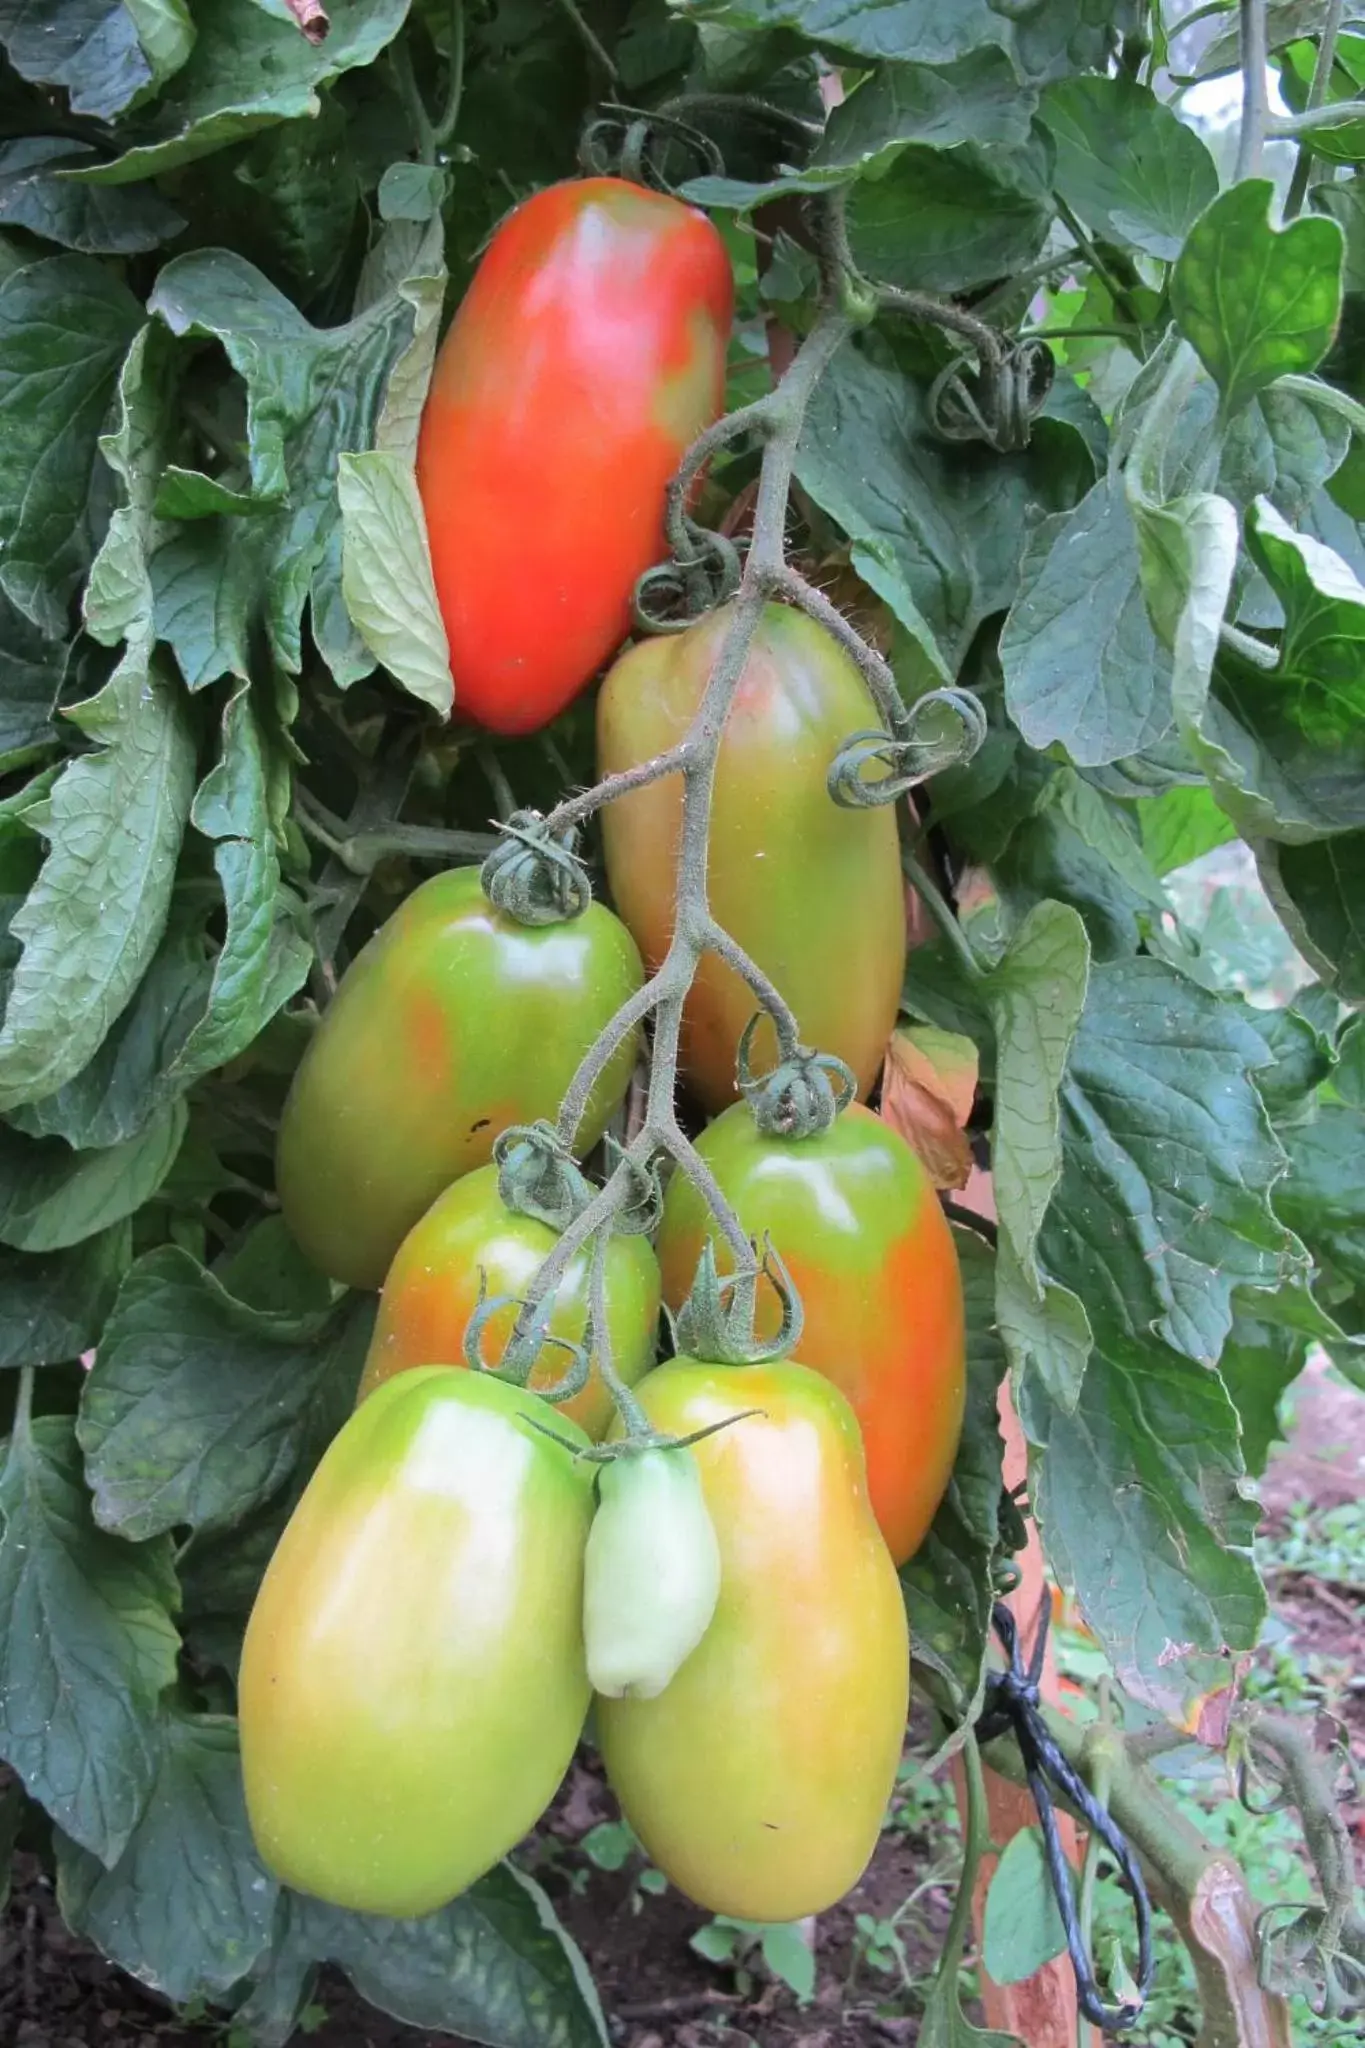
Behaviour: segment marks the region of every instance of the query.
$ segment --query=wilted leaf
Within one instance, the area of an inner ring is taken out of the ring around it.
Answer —
[[[972,1040],[928,1026],[897,1029],[888,1045],[881,1092],[881,1115],[916,1150],[937,1189],[963,1188],[972,1168],[971,1148],[964,1131],[974,1103],[978,1072],[978,1055]]]

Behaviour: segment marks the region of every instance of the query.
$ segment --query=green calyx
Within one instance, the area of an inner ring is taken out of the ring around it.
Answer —
[[[801,1301],[785,1265],[765,1234],[761,1255],[755,1246],[755,1264],[734,1274],[720,1276],[710,1239],[703,1246],[691,1292],[672,1323],[676,1352],[709,1363],[740,1365],[772,1363],[787,1355],[799,1340],[805,1322]],[[779,1329],[771,1340],[758,1337],[755,1327],[759,1279],[767,1279],[779,1298],[781,1313]]]
[[[569,921],[585,912],[593,898],[587,872],[574,847],[574,832],[556,833],[539,812],[521,809],[498,827],[503,840],[487,857],[481,871],[481,884],[492,906],[522,924],[540,926]]]
[[[755,1075],[750,1064],[754,1035],[763,1018],[761,1012],[750,1019],[743,1032],[737,1054],[737,1085],[762,1135],[797,1140],[823,1135],[856,1095],[856,1079],[848,1065],[838,1057],[802,1048],[763,1075]]]
[[[542,1353],[550,1346],[567,1354],[572,1362],[560,1380],[535,1392],[552,1406],[572,1400],[586,1385],[592,1368],[588,1348],[551,1334],[548,1325],[555,1305],[553,1293],[532,1306],[526,1329],[514,1328],[497,1363],[491,1363],[484,1357],[483,1338],[488,1322],[495,1315],[510,1308],[526,1311],[528,1304],[523,1298],[509,1295],[487,1296],[484,1272],[480,1268],[480,1295],[466,1330],[463,1348],[465,1363],[470,1369],[526,1388]]]
[[[534,1218],[563,1233],[591,1202],[596,1191],[551,1123],[542,1120],[530,1125],[512,1126],[501,1133],[493,1145],[493,1159],[499,1170],[498,1191],[503,1204],[514,1213]]]

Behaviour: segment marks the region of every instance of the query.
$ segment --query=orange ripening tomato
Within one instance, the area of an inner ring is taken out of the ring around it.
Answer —
[[[727,1422],[692,1448],[721,1555],[720,1597],[708,1629],[662,1692],[651,1698],[597,1698],[596,1717],[603,1761],[626,1819],[668,1879],[706,1910],[749,1920],[780,1923],[825,1910],[857,1883],[876,1846],[902,1749],[909,1691],[909,1643],[905,1609],[896,1573],[869,1507],[857,1421],[831,1382],[795,1363],[733,1367],[679,1358],[646,1375],[636,1390],[654,1429],[681,1436]]]
[[[664,489],[688,446],[721,412],[734,285],[724,244],[706,216],[675,199],[614,178],[589,178],[548,187],[516,209],[494,235],[440,351],[421,427],[417,464],[438,597],[446,626],[458,710],[494,732],[519,735],[542,728],[578,694],[630,630],[632,588],[644,570],[664,558]]]
[[[795,1012],[803,1043],[846,1060],[865,1096],[876,1078],[897,1016],[905,961],[905,912],[896,823],[891,805],[855,810],[838,806],[828,794],[827,773],[845,740],[875,723],[874,709],[856,665],[823,628],[793,608],[770,604],[762,612],[719,750],[708,846],[707,894],[716,919],[770,977]],[[641,642],[615,662],[598,701],[598,765],[602,776],[643,763],[682,740],[699,706],[733,616],[725,605],[683,632]],[[603,840],[613,899],[653,971],[666,952],[672,933],[683,793],[676,775],[621,797],[602,811]],[[738,1039],[757,1006],[749,986],[715,955],[704,956],[685,1006],[681,1054],[684,1076],[708,1110],[718,1111],[735,1098]],[[777,1054],[771,1025],[765,1018],[755,1037],[754,1066],[761,1071]]]
[[[361,1401],[394,1375],[425,1365],[465,1366],[464,1338],[479,1301],[481,1275],[489,1297],[522,1295],[556,1244],[556,1232],[545,1222],[510,1210],[500,1198],[498,1167],[489,1164],[454,1182],[407,1234],[389,1269],[358,1394]],[[628,1386],[633,1384],[654,1362],[660,1295],[658,1263],[646,1237],[615,1234],[608,1245],[605,1276],[607,1318],[615,1371]],[[591,1252],[584,1251],[572,1262],[557,1289],[549,1329],[551,1336],[581,1342],[587,1322]],[[594,1366],[586,1387],[558,1408],[596,1440],[602,1436],[615,1410]],[[518,1310],[510,1306],[489,1316],[482,1333],[483,1356],[495,1364],[515,1322]],[[529,1385],[538,1390],[561,1379],[571,1363],[567,1352],[546,1344],[536,1362]]]
[[[696,1146],[749,1237],[769,1235],[801,1298],[805,1322],[797,1347],[802,1363],[834,1381],[851,1403],[863,1431],[871,1503],[894,1560],[903,1564],[921,1544],[950,1479],[961,1431],[966,1393],[964,1308],[959,1262],[949,1226],[918,1157],[899,1135],[870,1111],[852,1104],[824,1134],[797,1139],[762,1135],[747,1105],[736,1104],[702,1132]],[[668,1189],[658,1243],[666,1304],[676,1312],[691,1289],[703,1243],[709,1235],[723,1271],[734,1264],[701,1196],[683,1174],[675,1174]],[[769,1281],[761,1282],[758,1330],[770,1336],[780,1325],[780,1305]]]

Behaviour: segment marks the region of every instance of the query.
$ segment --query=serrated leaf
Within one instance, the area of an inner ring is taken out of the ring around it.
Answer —
[[[257,1037],[268,1021],[303,986],[314,952],[300,929],[298,916],[282,894],[278,852],[271,823],[267,740],[246,685],[233,694],[224,712],[221,756],[200,786],[190,813],[193,826],[214,842],[214,860],[226,907],[226,928],[203,1013],[177,1053],[167,1080],[178,1089],[239,1056]]]
[[[449,174],[443,166],[403,161],[389,166],[380,181],[376,197],[380,218],[386,221],[400,220],[425,222],[439,215],[449,190]]]
[[[1287,1128],[1282,1137],[1289,1159],[1289,1174],[1275,1187],[1275,1210],[1308,1247],[1315,1259],[1359,1286],[1365,1286],[1365,1179],[1359,1163],[1365,1156],[1365,1112],[1339,1104],[1325,1104],[1313,1122]]]
[[[193,785],[194,740],[181,691],[133,644],[101,694],[81,708],[86,729],[103,744],[65,769],[53,791],[44,828],[50,847],[37,883],[10,927],[23,945],[0,1032],[0,1109],[45,1097],[80,1072],[132,996],[162,936]]]
[[[1000,654],[1010,715],[1030,745],[1041,752],[1059,741],[1077,765],[1098,765],[1132,755],[1159,740],[1172,723],[1170,658],[1154,634],[1141,586],[1138,538],[1121,481],[1106,475],[1064,521],[1055,521],[1024,563],[1021,586],[1001,635]]]
[[[1239,1000],[1209,995],[1160,959],[1139,959],[1095,965],[1062,1092],[1063,1172],[1043,1226],[1039,1248],[1043,1266],[1084,1300],[1099,1347],[1109,1326],[1142,1343],[1154,1332],[1174,1349],[1211,1366],[1230,1325],[1235,1287],[1274,1289],[1295,1264],[1294,1246],[1270,1209],[1269,1192],[1285,1169],[1285,1157],[1261,1105],[1253,1077],[1270,1055]]]
[[[1178,257],[1189,228],[1218,193],[1218,173],[1211,154],[1196,133],[1146,87],[1123,74],[1116,77],[1077,76],[1052,83],[1044,95],[1039,115],[1058,146],[1052,183],[1086,225],[1101,235],[1168,262]]]
[[[1262,846],[1257,863],[1264,885],[1294,945],[1345,1003],[1365,1003],[1365,831],[1338,835],[1302,846]]]
[[[269,1943],[279,1887],[255,1851],[245,1810],[236,1725],[227,1715],[168,1715],[157,1773],[144,1810],[123,1851],[111,1868],[61,1834],[57,1834],[58,1902],[66,1924],[139,1981],[176,2003],[219,1997],[248,1974]]]
[[[1008,606],[1016,593],[1025,535],[1038,507],[1072,502],[1083,461],[1090,467],[1080,435],[1066,434],[1077,455],[1073,462],[1051,447],[1046,461],[1037,448],[1008,458],[962,446],[949,451],[927,428],[922,391],[893,367],[849,346],[840,352],[818,387],[806,419],[795,467],[799,483],[851,538],[853,567],[891,610],[945,680],[955,675],[982,621]]]
[[[131,1234],[127,1226],[119,1224],[62,1252],[48,1254],[0,1253],[0,1369],[72,1362],[96,1342],[131,1258]]]
[[[1284,625],[1276,674],[1291,709],[1309,739],[1326,748],[1359,728],[1365,715],[1365,588],[1340,556],[1311,536],[1294,532],[1267,500],[1258,498],[1247,521],[1248,546],[1284,607]]]
[[[69,651],[64,643],[47,639],[0,593],[0,773],[7,773],[57,748],[59,741],[53,717],[57,697],[66,673]]]
[[[304,1451],[340,1424],[354,1399],[373,1305],[362,1300],[320,1312],[266,1312],[242,1303],[185,1251],[166,1246],[141,1258],[125,1279],[83,1390],[78,1431],[100,1525],[136,1542],[179,1525],[206,1531],[239,1521],[288,1482]]]
[[[1304,1366],[1309,1340],[1305,1334],[1281,1324],[1262,1320],[1239,1309],[1220,1357],[1218,1373],[1238,1413],[1243,1458],[1248,1472],[1255,1478],[1263,1475],[1273,1443],[1285,1436],[1280,1424],[1280,1402]]]
[[[261,518],[228,520],[204,519],[175,535],[157,550],[150,564],[157,638],[170,644],[186,685],[195,692],[228,675],[244,682],[250,677],[250,630],[260,607],[262,586],[273,537]]]
[[[787,29],[809,41],[871,59],[889,58],[944,65],[985,45],[999,45],[1008,51],[1021,78],[1032,81],[1105,64],[1115,36],[1137,25],[1137,10],[1132,0],[1097,5],[1095,0],[1049,0],[1048,7],[1008,11],[987,0],[958,0],[948,9],[938,0],[878,0],[871,5],[848,0],[690,0],[688,12],[704,19],[722,21],[735,29]]]
[[[103,264],[84,256],[62,254],[20,269],[0,283],[0,587],[17,608],[51,639],[65,632],[70,599],[91,558],[90,483],[97,441],[121,360],[140,324],[140,308],[130,292]]]
[[[1162,876],[1189,863],[1236,837],[1236,828],[1220,807],[1207,785],[1171,788],[1142,803],[1138,813],[1143,847],[1154,870]]]
[[[290,16],[267,12],[253,0],[218,0],[198,15],[198,33],[192,55],[152,110],[123,125],[122,134],[132,144],[112,162],[77,174],[89,183],[127,184],[155,176],[223,148],[277,122],[318,116],[321,106],[319,88],[345,71],[370,64],[402,28],[409,0],[329,0],[330,33],[320,44],[308,41]]]
[[[1218,1375],[1161,1345],[1104,1338],[1097,1344],[1073,1416],[1049,1406],[1042,1430],[1036,1404],[1029,1418],[1034,1433],[1046,1436],[1046,1450],[1032,1458],[1030,1497],[1050,1563],[1062,1584],[1076,1590],[1084,1616],[1105,1649],[1126,1692],[1179,1720],[1192,1700],[1226,1679],[1226,1654],[1251,1650],[1259,1633],[1266,1601],[1249,1551],[1259,1508],[1238,1490],[1243,1473],[1237,1414]]]
[[[153,68],[141,46],[132,12],[119,0],[45,0],[36,9],[25,0],[0,0],[0,38],[16,71],[31,82],[61,89],[68,95],[72,112],[107,120],[121,111],[154,82]]]
[[[1009,1986],[1032,1977],[1049,1962],[1066,1952],[1066,1934],[1044,1856],[1041,1832],[1035,1827],[1023,1828],[1009,1840],[991,1878],[985,1901],[982,1934],[982,1963],[993,1982]]]
[[[68,1418],[43,1416],[11,1441],[0,1485],[0,1752],[65,1832],[105,1863],[114,1862],[128,1841],[154,1784],[160,1748],[158,1697],[175,1678],[178,1638],[171,1616],[178,1600],[170,1538],[135,1548],[102,1534],[91,1521],[79,1454]]]
[[[539,1886],[509,1863],[503,1863],[448,1906],[418,1921],[397,1921],[340,1912],[293,1893],[283,1894],[285,1910],[273,1953],[239,2016],[262,2048],[280,2048],[292,2038],[314,1964],[327,1959],[341,1968],[368,2002],[413,2026],[452,2031],[507,2048],[607,2048],[607,2032],[599,2001],[581,1956]]]
[[[311,597],[315,630],[340,606],[340,543],[336,472],[341,454],[372,448],[391,372],[412,344],[418,315],[411,290],[395,289],[342,327],[314,329],[255,267],[228,250],[212,250],[179,257],[162,270],[148,306],[178,335],[218,339],[246,384],[252,490],[281,504],[249,521],[229,521],[228,548],[250,551],[266,584],[265,624],[276,660],[292,675],[302,665],[301,613]],[[323,630],[323,650],[344,682],[367,672]],[[212,665],[199,664],[199,678],[206,681]],[[163,579],[159,616],[166,616]],[[246,629],[238,614],[238,641]],[[213,547],[194,535],[192,545]]]
[[[33,1139],[0,1125],[0,1243],[35,1253],[61,1251],[124,1221],[155,1193],[170,1171],[184,1135],[187,1111],[177,1102],[157,1114],[138,1135],[106,1150],[75,1152],[60,1138]]]
[[[962,1437],[949,1486],[923,1544],[899,1573],[911,1626],[914,1657],[941,1677],[961,1719],[970,1718],[980,1705],[994,1596],[991,1568],[999,1540],[1002,1447],[997,1406],[998,1389],[1007,1364],[994,1324],[995,1262],[988,1245],[972,1230],[953,1230],[962,1273],[967,1332],[967,1399]]]
[[[1336,222],[1321,216],[1302,217],[1277,230],[1269,217],[1275,189],[1268,179],[1249,179],[1232,187],[1211,204],[1190,232],[1171,279],[1171,304],[1180,328],[1220,387],[1225,413],[1232,414],[1281,374],[1314,370],[1330,347],[1340,313],[1344,238]]]
[[[847,209],[850,240],[860,267],[880,281],[909,288],[955,293],[998,279],[1030,263],[1042,247],[1052,216],[1047,194],[1045,154],[1035,146],[1013,150],[964,144],[949,152],[912,145],[899,152],[882,177],[855,185]]]
[[[338,487],[343,526],[342,593],[352,621],[371,652],[409,693],[444,717],[449,715],[454,701],[447,637],[435,589],[424,513],[413,469],[396,455],[376,450],[363,454],[344,454],[339,462]]]
[[[1081,917],[1068,903],[1044,902],[1028,915],[999,965],[988,975],[984,992],[996,1038],[996,1091],[992,1149],[995,1201],[1002,1229],[1008,1235],[1024,1276],[1036,1287],[1035,1244],[1062,1168],[1059,1091],[1084,1008],[1090,968],[1090,947]]]
[[[77,167],[96,153],[90,145],[62,136],[28,136],[0,145],[0,225],[17,227],[72,250],[89,254],[126,255],[148,251],[177,236],[186,221],[149,186],[108,192],[76,184],[58,173]]]
[[[998,1259],[995,1308],[999,1332],[1020,1387],[1027,1390],[1029,1373],[1036,1374],[1052,1400],[1069,1413],[1074,1408],[1093,1347],[1093,1335],[1083,1301],[1067,1287],[1046,1275],[1025,1273],[1007,1238],[1002,1238]]]

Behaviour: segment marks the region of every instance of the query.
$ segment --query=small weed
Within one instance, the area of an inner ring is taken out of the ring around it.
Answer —
[[[1265,1572],[1301,1573],[1333,1585],[1365,1590],[1365,1501],[1354,1501],[1323,1510],[1301,1500],[1291,1507],[1286,1528],[1259,1533],[1256,1542],[1257,1560]]]
[[[755,1923],[719,1915],[692,1935],[690,1946],[697,1953],[712,1962],[733,1968],[737,1987],[746,1997],[752,1988],[751,1961],[759,1955],[768,1973],[788,1986],[802,2005],[810,2003],[814,1995],[816,1975],[815,1954],[804,1938],[797,1923]]]

